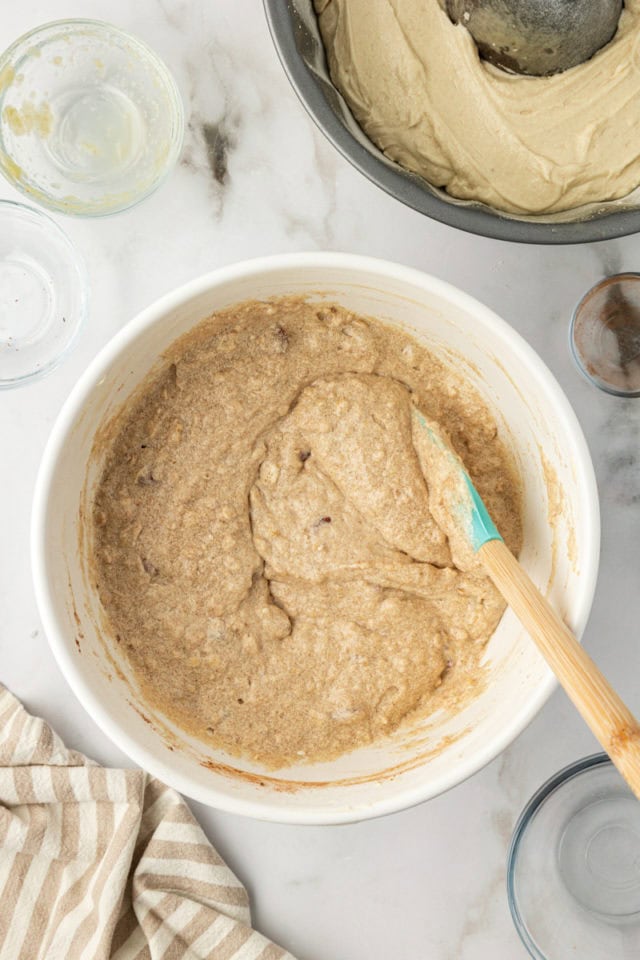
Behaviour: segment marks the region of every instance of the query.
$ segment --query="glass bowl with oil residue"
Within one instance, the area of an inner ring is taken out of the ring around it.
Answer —
[[[98,216],[126,209],[152,193],[173,168],[182,148],[184,121],[182,102],[175,81],[160,58],[141,41],[109,24],[90,20],[64,20],[45,24],[19,38],[0,56],[0,169],[8,180],[29,198],[56,211],[71,215]]]

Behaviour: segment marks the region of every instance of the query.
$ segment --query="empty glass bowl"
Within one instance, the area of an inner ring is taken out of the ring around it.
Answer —
[[[599,754],[584,759],[562,770],[541,787],[525,808],[515,828],[508,860],[508,897],[514,923],[528,952],[537,960],[634,960],[640,956],[640,804],[606,755]]]
[[[84,264],[66,235],[49,216],[26,205],[0,201],[0,389],[21,385],[51,371],[70,350],[88,308],[88,282]]]
[[[0,168],[9,181],[32,199],[61,213],[93,216],[104,215],[130,207],[155,190],[174,165],[181,150],[184,126],[182,103],[173,78],[161,60],[144,43],[109,24],[90,20],[67,20],[46,24],[19,38],[0,58]]]

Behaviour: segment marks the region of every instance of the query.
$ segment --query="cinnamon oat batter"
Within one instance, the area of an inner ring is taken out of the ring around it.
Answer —
[[[414,403],[447,431],[510,547],[517,552],[521,541],[519,489],[513,467],[486,405],[462,377],[404,333],[340,308],[291,298],[239,304],[210,318],[170,348],[163,374],[145,383],[111,427],[103,476],[96,491],[93,514],[96,571],[101,599],[120,648],[127,655],[146,699],[187,730],[225,750],[273,766],[330,758],[392,732],[407,718],[458,705],[481,684],[480,657],[505,608],[490,582],[473,566],[455,567],[446,537],[429,511],[429,491],[411,435]]]

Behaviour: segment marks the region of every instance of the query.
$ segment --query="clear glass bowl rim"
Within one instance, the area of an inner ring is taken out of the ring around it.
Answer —
[[[147,60],[151,61],[164,82],[174,111],[172,127],[172,135],[163,169],[149,186],[125,205],[95,211],[87,210],[70,210],[40,190],[37,197],[33,196],[25,186],[10,173],[10,166],[5,163],[6,154],[0,135],[0,171],[8,182],[29,199],[57,213],[74,216],[92,218],[111,215],[130,209],[149,196],[163,183],[175,165],[183,147],[185,131],[185,117],[183,100],[172,73],[162,58],[147,43],[131,33],[107,21],[90,18],[63,18],[38,25],[15,39],[0,55],[0,77],[23,45],[26,54],[34,40],[50,32],[54,33],[63,28],[89,27],[124,38],[128,44],[139,49]],[[0,84],[0,113],[4,96],[4,89]]]
[[[89,276],[84,258],[64,229],[47,213],[33,206],[17,201],[0,199],[0,216],[6,208],[15,208],[20,216],[26,214],[42,222],[46,230],[52,230],[61,236],[70,254],[70,260],[75,270],[79,284],[80,298],[79,313],[72,337],[62,350],[57,354],[43,367],[9,380],[0,379],[0,391],[16,388],[41,379],[53,371],[71,351],[76,344],[79,333],[87,318],[89,310],[90,287]]]
[[[563,785],[586,771],[605,765],[613,766],[611,759],[606,753],[596,753],[573,762],[558,771],[539,787],[527,803],[519,817],[514,829],[507,857],[507,895],[511,917],[524,946],[535,960],[553,960],[541,952],[530,936],[520,911],[515,890],[515,869],[521,840],[533,817],[550,796]]]
[[[634,271],[623,271],[603,278],[591,286],[580,299],[573,310],[569,328],[569,344],[571,353],[577,368],[584,378],[591,384],[603,392],[615,397],[631,399],[640,397],[640,391],[622,391],[610,386],[588,372],[579,355],[575,344],[574,331],[579,310],[587,300],[595,288],[610,280],[617,279],[635,279],[640,281],[640,272]]]

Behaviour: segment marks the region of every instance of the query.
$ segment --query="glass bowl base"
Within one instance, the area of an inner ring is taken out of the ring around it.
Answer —
[[[508,896],[513,919],[524,944],[536,960],[612,960],[636,960],[640,955],[640,803],[633,795],[606,755],[601,754],[582,760],[559,772],[536,793],[523,812],[514,831],[508,862]]]

